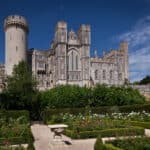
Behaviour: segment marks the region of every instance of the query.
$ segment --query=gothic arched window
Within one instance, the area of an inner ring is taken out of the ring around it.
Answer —
[[[98,70],[95,70],[95,78],[97,81],[98,77]]]
[[[113,79],[113,72],[114,71],[110,70],[110,79]]]
[[[68,56],[68,64],[69,68],[68,66],[69,70],[70,71],[74,71],[78,70],[79,65],[79,61],[78,54],[76,51],[71,51]]]
[[[118,79],[121,80],[122,80],[122,73],[119,73],[118,75]]]
[[[105,81],[106,77],[106,70],[103,70],[103,78]]]
[[[76,70],[78,70],[78,55],[76,55]]]

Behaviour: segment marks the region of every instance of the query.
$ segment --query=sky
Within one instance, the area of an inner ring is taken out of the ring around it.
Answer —
[[[81,24],[91,24],[91,57],[94,53],[94,49],[97,49],[100,57],[102,56],[103,50],[107,52],[111,49],[118,49],[121,41],[128,41],[129,45],[129,62],[130,78],[131,82],[140,80],[147,75],[150,75],[150,0],[52,0],[12,0],[0,0],[0,62],[4,64],[5,58],[5,38],[3,28],[3,21],[8,15],[12,15],[16,14],[24,16],[27,20],[30,28],[30,32],[28,36],[28,48],[47,49],[50,47],[50,44],[54,36],[54,31],[56,23],[61,20],[66,21],[68,25],[68,30],[72,30],[77,31]]]

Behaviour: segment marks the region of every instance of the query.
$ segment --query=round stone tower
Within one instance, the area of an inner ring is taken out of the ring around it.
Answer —
[[[6,73],[7,75],[11,75],[13,70],[14,65],[16,65],[21,61],[23,60],[26,61],[27,53],[26,55],[27,47],[27,35],[29,31],[28,23],[27,22],[25,18],[21,16],[16,15],[12,15],[7,17],[4,22],[5,40],[5,67]]]

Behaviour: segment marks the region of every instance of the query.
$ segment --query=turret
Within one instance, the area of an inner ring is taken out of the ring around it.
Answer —
[[[91,43],[91,30],[89,25],[81,25],[78,31],[78,36],[80,40],[80,43],[84,45],[90,45]]]
[[[21,60],[26,61],[27,42],[27,35],[29,31],[28,23],[27,22],[25,18],[21,16],[16,15],[12,15],[7,17],[4,22],[5,40],[5,59],[6,73],[7,75],[11,75],[13,70],[14,65],[17,65]]]
[[[55,31],[55,43],[66,43],[67,41],[67,23],[63,21],[59,21],[56,26]]]
[[[91,30],[89,25],[81,25],[78,31],[78,37],[80,42],[81,48],[81,62],[82,74],[83,86],[89,86],[90,74],[90,67],[89,69],[90,63],[90,52],[91,36]]]
[[[124,41],[120,43],[120,49],[124,54],[124,76],[126,81],[129,80],[129,72],[128,65],[129,67],[128,58],[128,42]]]

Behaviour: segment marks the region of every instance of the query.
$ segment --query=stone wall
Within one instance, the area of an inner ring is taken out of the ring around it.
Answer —
[[[150,84],[146,84],[148,85],[133,85],[131,86],[135,89],[137,89],[141,92],[139,93],[146,94],[150,94]]]

